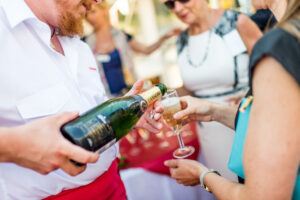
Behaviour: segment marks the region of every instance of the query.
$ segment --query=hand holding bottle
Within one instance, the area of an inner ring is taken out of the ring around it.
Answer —
[[[84,171],[86,167],[85,165],[81,167],[77,167],[70,162],[71,159],[81,163],[94,163],[98,160],[99,155],[95,153],[87,151],[80,147],[72,144],[61,135],[60,128],[63,124],[73,119],[79,115],[76,113],[64,113],[36,120],[22,126],[14,128],[1,128],[1,140],[5,141],[0,150],[0,161],[13,162],[23,167],[29,168],[43,174],[47,174],[52,171],[60,168],[72,176],[76,175]]]
[[[152,130],[149,128],[157,126],[162,128],[162,124],[152,120],[160,120],[159,114],[163,108],[159,106],[160,104],[155,102],[168,90],[164,84],[159,84],[144,92],[136,94],[143,86],[142,81],[138,81],[129,94],[132,95],[111,99],[91,109],[75,119],[65,124],[61,127],[61,131],[64,136],[73,143],[78,145],[88,150],[100,153],[104,152],[107,149],[122,138],[135,127],[139,121],[140,126],[152,131],[157,131],[154,129]],[[150,117],[151,107],[154,103],[157,107],[153,110],[159,112],[154,115],[153,119]],[[80,164],[74,160],[74,164]]]
[[[158,101],[155,102],[155,103],[148,108],[144,114],[140,119],[136,125],[135,127],[138,128],[142,128],[147,130],[150,132],[155,133],[159,133],[161,130],[163,126],[162,121],[162,116],[164,109],[163,110],[163,105]],[[133,86],[129,92],[124,96],[127,96],[134,95],[142,92],[143,87],[144,83],[143,80],[138,80]]]
[[[141,118],[136,125],[136,128],[142,128],[147,130],[150,132],[155,133],[159,133],[163,127],[162,120],[162,114],[164,110],[162,105],[161,102],[159,102],[157,101],[147,109],[145,113]]]

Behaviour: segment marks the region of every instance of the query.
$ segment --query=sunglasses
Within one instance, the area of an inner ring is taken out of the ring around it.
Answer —
[[[188,0],[169,0],[165,2],[164,1],[165,6],[169,8],[170,9],[174,9],[175,7],[175,2],[177,1],[181,3],[186,3],[190,1]]]

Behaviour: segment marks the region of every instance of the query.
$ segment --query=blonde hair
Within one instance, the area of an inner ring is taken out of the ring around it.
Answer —
[[[300,0],[288,0],[287,7],[286,11],[283,17],[279,23],[278,26],[282,28],[292,34],[296,37],[297,37],[300,43]]]

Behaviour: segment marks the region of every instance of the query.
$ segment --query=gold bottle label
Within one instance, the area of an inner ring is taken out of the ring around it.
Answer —
[[[158,87],[154,87],[146,91],[139,94],[138,95],[140,96],[146,101],[148,106],[152,104],[162,96],[162,94],[159,88]]]

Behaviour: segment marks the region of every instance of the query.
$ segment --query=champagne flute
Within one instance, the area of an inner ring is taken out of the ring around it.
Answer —
[[[173,152],[173,156],[176,158],[185,158],[189,156],[194,153],[195,149],[191,146],[185,146],[182,137],[180,133],[180,130],[182,125],[181,120],[174,120],[173,115],[181,110],[181,106],[179,98],[177,93],[176,90],[172,89],[168,89],[166,93],[161,99],[162,105],[163,103],[164,109],[163,118],[176,134],[178,139],[179,144],[179,148],[177,149]]]

